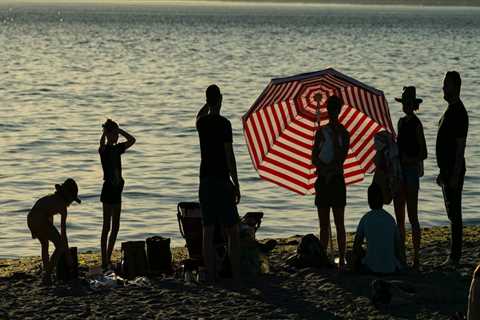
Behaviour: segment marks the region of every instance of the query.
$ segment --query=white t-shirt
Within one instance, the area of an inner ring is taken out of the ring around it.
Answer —
[[[367,245],[367,252],[362,261],[371,271],[378,273],[392,273],[402,268],[402,264],[398,260],[395,254],[395,247],[400,241],[399,230],[393,217],[383,209],[375,209],[364,215],[360,221],[356,233],[362,240],[366,237]]]

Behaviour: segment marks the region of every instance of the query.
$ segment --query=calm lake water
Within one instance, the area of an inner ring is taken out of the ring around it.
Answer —
[[[401,114],[401,108],[394,100],[405,85],[417,85],[417,95],[425,100],[418,114],[424,125],[429,153],[420,193],[420,222],[423,227],[447,224],[441,192],[434,182],[437,171],[434,153],[437,123],[445,108],[441,89],[444,72],[453,69],[460,71],[463,78],[463,100],[470,115],[470,127],[467,150],[467,176],[464,189],[464,220],[468,223],[479,223],[480,148],[478,144],[480,105],[480,8],[444,8],[308,5],[194,4],[185,3],[148,6],[0,6],[0,191],[0,256],[39,255],[39,243],[31,239],[25,217],[36,199],[54,191],[54,185],[71,176],[78,181],[83,204],[69,207],[68,230],[70,244],[85,250],[98,248],[103,213],[99,199],[102,183],[102,172],[97,149],[102,123],[108,116],[116,120],[137,138],[137,144],[122,157],[126,183],[119,241],[143,239],[152,235],[171,237],[176,245],[183,244],[176,219],[176,206],[179,201],[197,201],[198,173],[200,155],[193,117],[204,102],[204,90],[210,83],[218,83],[224,94],[224,114],[231,119],[234,130],[234,143],[243,198],[239,208],[241,214],[251,210],[265,211],[265,220],[257,236],[261,238],[318,232],[318,222],[312,196],[302,197],[259,179],[252,165],[242,133],[241,118],[272,77],[278,77],[333,67],[385,92],[395,124]],[[367,208],[366,192],[371,176],[363,182],[349,187],[345,226],[352,231]]]

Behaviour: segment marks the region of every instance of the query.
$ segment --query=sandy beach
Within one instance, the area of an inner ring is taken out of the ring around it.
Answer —
[[[480,227],[465,227],[464,253],[461,267],[455,271],[437,267],[444,259],[448,251],[448,227],[437,227],[423,230],[421,255],[422,269],[420,273],[412,270],[397,276],[381,277],[385,281],[395,281],[403,291],[393,291],[393,299],[388,306],[375,307],[371,301],[370,282],[379,277],[347,273],[339,273],[331,269],[295,269],[285,264],[286,258],[294,253],[300,236],[278,239],[279,244],[270,255],[270,272],[255,279],[245,279],[243,289],[233,290],[228,282],[212,285],[185,282],[180,276],[163,276],[130,283],[114,288],[99,290],[92,287],[85,275],[99,265],[98,252],[88,252],[80,254],[79,259],[82,278],[75,284],[56,284],[50,287],[40,286],[40,257],[0,260],[0,319],[219,319],[447,319],[456,312],[466,312],[468,289],[474,267],[480,260]],[[174,262],[177,268],[186,255],[185,248],[173,248]],[[348,241],[351,248],[352,234],[348,234]],[[407,251],[408,257],[412,245],[408,242]],[[115,258],[119,259],[119,252],[115,252]]]

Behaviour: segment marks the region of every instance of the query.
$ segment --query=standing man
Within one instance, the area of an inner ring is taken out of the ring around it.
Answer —
[[[449,266],[457,266],[461,259],[463,227],[461,209],[461,199],[466,167],[464,155],[468,130],[468,114],[460,98],[461,80],[459,73],[455,71],[450,71],[446,73],[443,85],[444,98],[448,103],[448,107],[440,120],[436,144],[436,154],[437,162],[440,172],[437,178],[437,182],[442,188],[444,198],[448,217],[451,222],[451,250],[449,258],[445,261],[444,265]]]
[[[232,144],[232,130],[230,121],[220,114],[222,99],[219,87],[211,84],[206,91],[206,103],[197,114],[196,125],[200,141],[201,156],[200,177],[199,197],[203,221],[203,255],[207,273],[206,280],[213,283],[216,279],[216,258],[214,244],[214,235],[215,227],[219,226],[223,228],[228,239],[228,252],[231,264],[233,279],[238,285],[239,279],[239,217],[236,205],[240,202],[240,189],[237,174],[236,164]]]

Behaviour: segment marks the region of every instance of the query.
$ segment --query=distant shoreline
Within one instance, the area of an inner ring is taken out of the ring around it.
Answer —
[[[202,0],[198,1],[192,0],[188,1],[164,0],[109,0],[105,1],[85,0],[75,0],[71,1],[61,0],[20,0],[14,1],[10,0],[4,1],[0,0],[0,5],[80,5],[84,4],[93,5],[118,5],[122,6],[141,5],[152,5],[170,3],[181,3],[185,4],[206,3],[232,3],[239,4],[243,3],[248,4],[300,4],[314,4],[337,5],[357,5],[394,6],[439,7],[480,7],[480,0],[390,0],[302,0],[298,1],[292,0]]]

